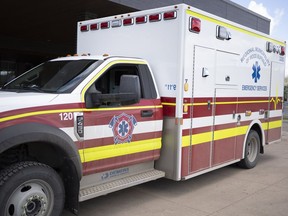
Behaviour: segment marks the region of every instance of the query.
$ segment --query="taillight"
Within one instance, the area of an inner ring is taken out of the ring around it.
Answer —
[[[133,18],[128,18],[123,20],[123,25],[125,26],[129,25],[133,25],[134,23],[133,22]]]
[[[136,17],[136,24],[142,24],[147,22],[147,17],[145,16],[139,16],[141,17]]]
[[[109,24],[109,22],[102,22],[100,25],[101,30],[102,29],[106,29],[110,27]]]
[[[82,25],[80,28],[81,33],[82,32],[85,32],[89,30],[89,29],[88,25]]]
[[[201,20],[197,18],[193,17],[190,17],[190,23],[189,30],[193,32],[198,33],[201,31]]]
[[[177,16],[177,12],[175,11],[171,11],[169,12],[165,12],[163,18],[164,16],[164,20],[175,19]]]
[[[149,21],[152,22],[160,21],[161,19],[161,14],[152,14],[154,15],[149,15]]]
[[[92,24],[90,26],[90,30],[98,30],[99,28],[97,23]]]

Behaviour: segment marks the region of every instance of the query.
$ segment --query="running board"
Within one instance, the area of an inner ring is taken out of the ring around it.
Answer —
[[[149,171],[143,172],[139,174],[133,175],[120,179],[106,183],[94,186],[80,190],[79,197],[79,202],[83,201],[103,195],[123,189],[154,180],[161,178],[165,176],[165,173],[161,171],[157,170],[151,170]]]

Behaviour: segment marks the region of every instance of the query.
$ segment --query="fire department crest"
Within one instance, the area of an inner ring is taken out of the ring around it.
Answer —
[[[114,137],[114,143],[116,144],[127,143],[131,142],[134,128],[137,124],[137,120],[136,119],[133,115],[129,115],[124,113],[121,114],[117,116],[114,116],[111,120],[109,124],[109,127],[113,129],[112,130]]]

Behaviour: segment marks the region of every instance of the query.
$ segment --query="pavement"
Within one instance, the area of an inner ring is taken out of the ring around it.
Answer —
[[[80,207],[79,216],[167,216],[270,216],[288,216],[288,121],[285,120],[283,124],[283,132],[282,141],[266,146],[265,150],[265,154],[260,156],[260,160],[255,168],[250,170],[242,169],[234,165],[223,168],[191,179],[183,182],[177,182],[165,179],[161,179],[90,200],[80,203]],[[63,216],[71,216],[72,214],[65,212]]]

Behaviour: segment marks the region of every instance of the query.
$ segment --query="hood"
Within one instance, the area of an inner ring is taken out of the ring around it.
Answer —
[[[0,89],[0,112],[3,112],[16,109],[27,108],[35,106],[42,106],[49,105],[52,100],[56,98],[58,94],[36,93],[30,92],[23,92],[19,93],[6,91],[1,91]]]

